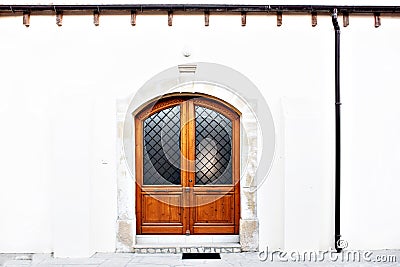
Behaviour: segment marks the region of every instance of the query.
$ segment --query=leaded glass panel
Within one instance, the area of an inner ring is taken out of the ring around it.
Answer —
[[[181,185],[180,162],[180,105],[164,109],[152,115],[145,120],[143,124],[144,137],[143,158],[143,185]]]
[[[227,184],[232,184],[232,122],[225,116],[213,110],[200,106],[195,106],[196,122],[196,185]]]

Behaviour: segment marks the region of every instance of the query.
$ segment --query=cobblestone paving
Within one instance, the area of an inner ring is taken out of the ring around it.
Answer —
[[[271,261],[271,255],[264,261],[260,261],[258,253],[221,253],[221,259],[216,260],[188,259],[182,260],[182,254],[145,254],[123,253],[97,253],[89,258],[54,258],[49,254],[0,254],[0,266],[15,267],[33,266],[48,267],[139,267],[147,266],[162,267],[179,267],[183,266],[204,267],[238,267],[247,266],[251,267],[272,266],[286,266],[323,267],[327,266],[352,267],[365,267],[380,266],[389,267],[400,266],[400,250],[381,250],[379,251],[372,251],[369,258],[370,262],[364,261],[365,260],[348,262],[340,260],[340,254],[335,254],[334,258],[338,257],[339,260],[331,261],[326,257],[324,261],[320,262],[309,261],[295,262],[289,256],[283,257],[288,260],[285,262],[279,261],[276,257]],[[376,262],[381,260],[392,261],[390,262]]]

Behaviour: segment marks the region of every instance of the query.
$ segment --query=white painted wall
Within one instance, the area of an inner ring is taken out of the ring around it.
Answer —
[[[365,26],[370,21],[368,17],[363,17],[352,21],[351,26],[343,34],[343,128],[348,132],[344,135],[343,152],[343,200],[346,204],[343,208],[343,234],[352,248],[400,248],[398,222],[400,218],[397,206],[400,200],[400,196],[397,191],[400,183],[398,178],[400,173],[400,144],[397,139],[400,134],[399,118],[400,114],[398,76],[398,64],[400,57],[398,50],[400,40],[394,33],[400,26],[400,19],[387,17],[382,20],[382,26],[377,30],[368,31]]]
[[[0,17],[1,61],[0,120],[2,124],[0,135],[0,252],[55,252],[56,256],[85,256],[97,251],[113,251],[115,247],[116,195],[116,100],[132,94],[154,75],[172,66],[187,62],[213,62],[225,65],[240,71],[256,84],[268,102],[275,120],[277,144],[276,157],[269,176],[258,192],[258,214],[260,222],[260,247],[291,249],[326,249],[333,246],[334,72],[334,37],[330,17],[318,16],[318,27],[312,28],[310,16],[284,16],[282,27],[276,28],[276,16],[248,15],[246,27],[240,27],[240,16],[211,16],[210,27],[204,27],[204,16],[174,16],[173,27],[167,27],[167,16],[151,15],[137,17],[137,27],[130,27],[129,16],[100,16],[100,27],[93,27],[92,16],[64,16],[63,27],[56,27],[54,16],[32,16],[30,28],[23,27],[21,17]],[[398,164],[400,151],[397,141],[400,131],[397,122],[400,112],[397,102],[400,94],[396,86],[400,20],[382,17],[382,27],[374,29],[372,17],[350,17],[350,26],[342,31],[343,144],[343,208],[342,221],[343,237],[353,249],[400,248],[400,231],[396,224],[400,218],[396,210],[400,198],[396,191],[400,185]],[[183,58],[182,51],[186,46],[193,52],[191,57]]]

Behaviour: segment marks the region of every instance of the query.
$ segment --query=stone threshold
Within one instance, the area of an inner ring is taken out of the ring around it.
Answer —
[[[141,245],[146,244],[152,244],[150,245],[159,244],[198,244],[223,243],[239,243],[239,235],[136,235],[136,243]]]
[[[134,245],[133,250],[134,253],[143,254],[149,254],[170,253],[174,254],[183,253],[241,253],[241,247],[239,243],[230,243],[224,242],[222,243],[196,244],[152,244],[154,245],[146,244],[140,244]]]

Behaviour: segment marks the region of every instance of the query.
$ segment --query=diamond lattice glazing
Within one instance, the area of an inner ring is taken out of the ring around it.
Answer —
[[[200,106],[195,106],[196,120],[196,185],[223,184],[232,184],[232,165],[231,161],[232,155],[232,122],[223,115],[213,110]]]
[[[143,174],[143,183],[146,185],[168,185],[173,184],[177,185],[181,184],[180,171],[180,105],[165,109],[149,117],[145,120],[143,125],[144,133],[144,145]]]

